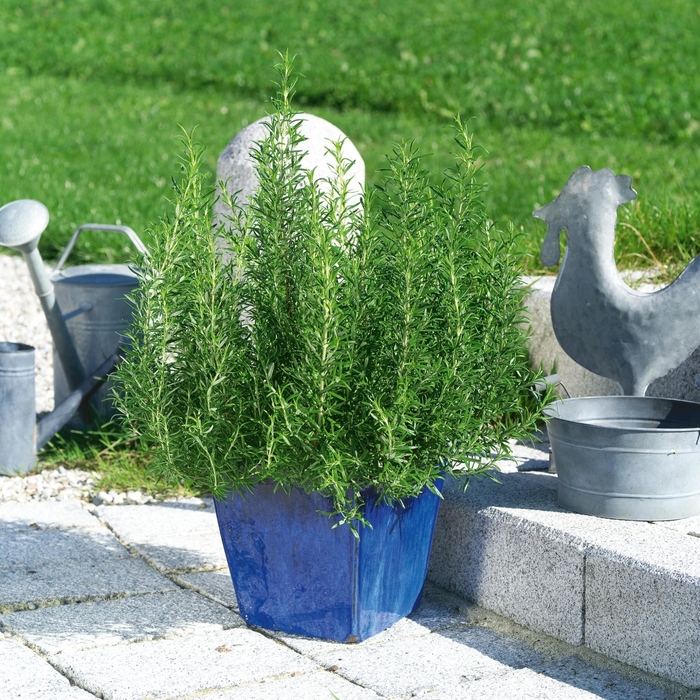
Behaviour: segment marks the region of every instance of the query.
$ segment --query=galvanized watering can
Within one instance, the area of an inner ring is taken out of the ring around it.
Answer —
[[[0,342],[0,474],[8,475],[25,473],[33,468],[36,460],[36,453],[66,424],[79,408],[103,383],[106,377],[120,360],[121,355],[115,352],[84,381],[79,388],[72,392],[51,412],[37,421],[35,413],[35,347],[19,343]]]
[[[43,204],[34,200],[17,200],[0,208],[0,245],[17,250],[23,254],[48,324],[54,344],[54,384],[56,409],[35,425],[34,347],[15,343],[0,343],[0,473],[13,473],[29,470],[34,464],[36,452],[65,424],[80,428],[90,425],[96,418],[107,419],[113,412],[112,404],[104,400],[110,390],[102,385],[120,358],[121,333],[125,330],[131,317],[131,311],[123,296],[137,286],[137,276],[125,265],[85,265],[62,270],[63,266],[81,232],[87,229],[124,232],[141,253],[147,254],[146,248],[129,227],[87,224],[76,229],[50,279],[38,250],[38,242],[49,221],[49,212]],[[96,408],[86,402],[97,392]],[[69,311],[64,317],[61,305]]]
[[[124,342],[124,334],[132,318],[132,310],[125,297],[137,287],[139,278],[127,264],[90,264],[63,268],[81,232],[88,230],[124,233],[140,253],[147,254],[146,247],[130,227],[95,224],[85,224],[75,231],[51,275],[57,302],[63,313],[63,317],[82,367],[93,368],[98,366],[117,351]],[[60,353],[55,345],[54,354],[54,394],[56,403],[61,402],[74,390],[60,360]],[[114,408],[109,397],[111,386],[109,380],[97,390],[93,401],[99,420],[106,420],[114,414]],[[68,423],[75,428],[87,427],[85,417],[77,413]]]

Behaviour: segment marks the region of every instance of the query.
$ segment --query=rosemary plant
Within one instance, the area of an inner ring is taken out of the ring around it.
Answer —
[[[350,203],[346,163],[338,143],[329,148],[335,160],[334,178],[319,184],[302,168],[303,140],[291,102],[294,85],[289,61],[283,62],[275,112],[268,120],[266,137],[253,152],[260,187],[245,210],[228,201],[234,213],[229,226],[212,235],[213,194],[200,171],[201,151],[186,135],[182,181],[175,186],[174,213],[152,229],[152,255],[141,262],[139,290],[132,299],[135,311],[130,350],[117,373],[118,401],[134,434],[154,446],[153,470],[169,479],[182,479],[221,498],[229,491],[244,492],[269,479],[287,491],[295,486],[331,497],[336,523],[362,523],[366,489],[391,502],[418,495],[448,472],[468,476],[486,472],[508,449],[508,439],[525,437],[534,429],[542,405],[525,399],[535,378],[528,366],[522,323],[520,267],[513,254],[513,233],[497,230],[486,218],[472,139],[457,119],[455,164],[439,187],[431,186],[417,149],[411,144],[398,145],[390,155],[384,185],[358,205]]]

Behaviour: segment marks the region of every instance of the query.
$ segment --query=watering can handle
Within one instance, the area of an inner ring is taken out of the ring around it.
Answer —
[[[57,272],[62,268],[73,248],[79,236],[83,230],[91,230],[113,232],[122,232],[127,235],[137,250],[144,255],[148,257],[148,250],[134,231],[130,227],[113,225],[88,223],[81,226],[76,229],[68,243],[53,271]]]

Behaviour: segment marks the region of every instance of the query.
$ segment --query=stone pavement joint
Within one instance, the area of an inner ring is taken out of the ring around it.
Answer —
[[[54,596],[55,606],[0,614],[0,669],[0,698],[83,700],[96,697],[124,700],[207,698],[211,700],[333,700],[406,700],[410,697],[453,699],[575,700],[639,698],[645,700],[700,699],[699,693],[514,623],[428,582],[421,607],[410,617],[361,644],[348,645],[259,630],[245,626],[236,610],[235,595],[226,569],[221,565],[223,552],[211,502],[133,506],[102,506],[92,515],[79,505],[47,502],[24,513],[13,504],[0,504],[0,550],[15,552],[0,568],[1,593],[9,580],[15,605],[32,606],[40,593],[36,581]],[[90,577],[95,590],[112,591],[112,599],[90,600]],[[18,526],[28,537],[27,561],[22,561]],[[67,558],[54,557],[50,548],[58,542]],[[39,567],[30,575],[29,560]]]

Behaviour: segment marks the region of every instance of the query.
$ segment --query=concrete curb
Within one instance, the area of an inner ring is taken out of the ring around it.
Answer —
[[[558,507],[555,475],[512,471],[501,475],[503,486],[485,479],[473,481],[465,493],[455,481],[447,482],[435,535],[428,578],[439,585],[530,628],[576,645],[583,645],[599,653],[693,688],[700,688],[700,517],[666,523],[648,523],[607,520],[568,512]]]

